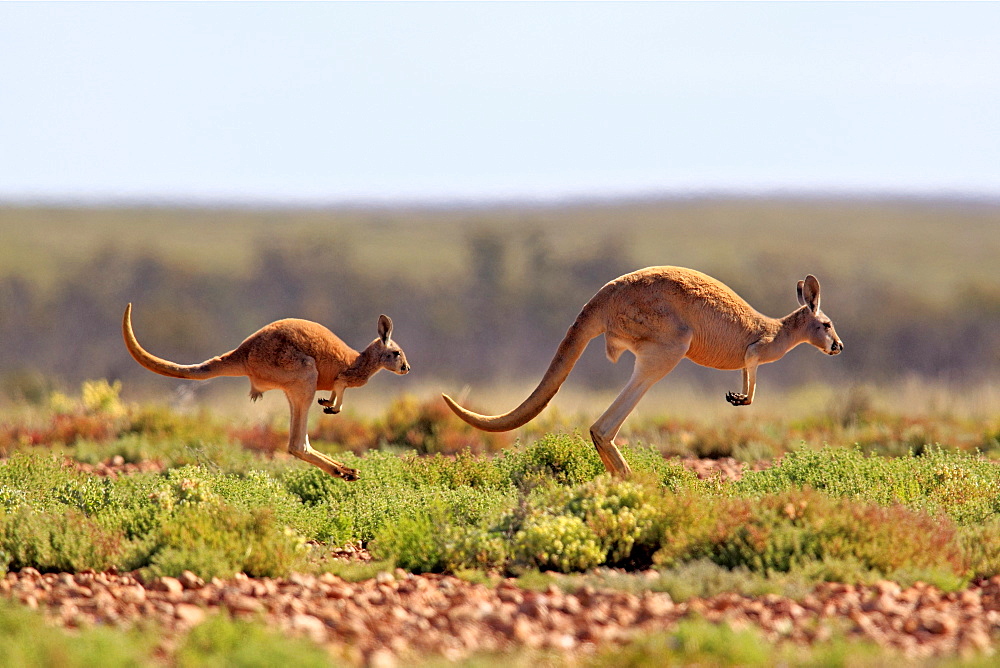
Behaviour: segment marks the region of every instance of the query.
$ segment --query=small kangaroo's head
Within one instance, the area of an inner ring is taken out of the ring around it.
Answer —
[[[810,273],[804,281],[798,281],[797,288],[797,297],[799,305],[806,307],[805,311],[806,317],[804,326],[805,330],[804,334],[806,341],[829,355],[839,354],[844,348],[844,344],[837,335],[832,322],[820,309],[820,285],[818,279]]]
[[[393,327],[392,319],[383,314],[378,319],[378,339],[372,343],[381,367],[398,374],[405,375],[411,370],[403,351],[391,338]]]

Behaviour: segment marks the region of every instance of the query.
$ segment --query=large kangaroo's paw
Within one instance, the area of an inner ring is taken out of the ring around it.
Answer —
[[[728,392],[726,395],[726,400],[734,406],[743,406],[752,404],[750,398],[745,394],[733,392]]]
[[[340,408],[335,408],[332,401],[328,399],[321,399],[316,400],[318,404],[324,407],[324,413],[329,414],[337,414],[340,412]]]

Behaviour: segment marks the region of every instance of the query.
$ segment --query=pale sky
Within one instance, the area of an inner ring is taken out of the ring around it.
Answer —
[[[728,192],[902,193],[1000,197],[1000,3],[286,3],[0,3],[0,201],[180,201],[276,204],[676,195]]]

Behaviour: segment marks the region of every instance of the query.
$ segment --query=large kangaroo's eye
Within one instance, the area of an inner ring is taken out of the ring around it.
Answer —
[[[823,323],[823,325],[824,329],[828,329],[827,330],[831,328],[831,323],[825,322],[827,323]]]
[[[397,358],[400,356],[400,351],[396,350],[398,351],[393,351],[393,356]]]

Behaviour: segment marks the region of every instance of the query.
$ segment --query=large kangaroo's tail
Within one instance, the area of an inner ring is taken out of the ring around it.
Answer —
[[[141,365],[149,370],[162,375],[175,378],[202,380],[222,376],[239,376],[246,375],[244,365],[230,353],[206,361],[199,364],[187,365],[181,365],[155,356],[143,349],[135,338],[131,322],[131,302],[125,309],[122,324],[122,333],[127,348],[132,357]]]
[[[481,415],[468,410],[459,405],[448,395],[442,395],[447,405],[465,422],[483,431],[494,432],[508,431],[522,426],[538,415],[547,405],[556,394],[590,341],[604,331],[604,326],[595,316],[594,310],[589,303],[581,312],[560,344],[547,370],[536,388],[526,400],[516,408],[505,414],[494,416]]]

